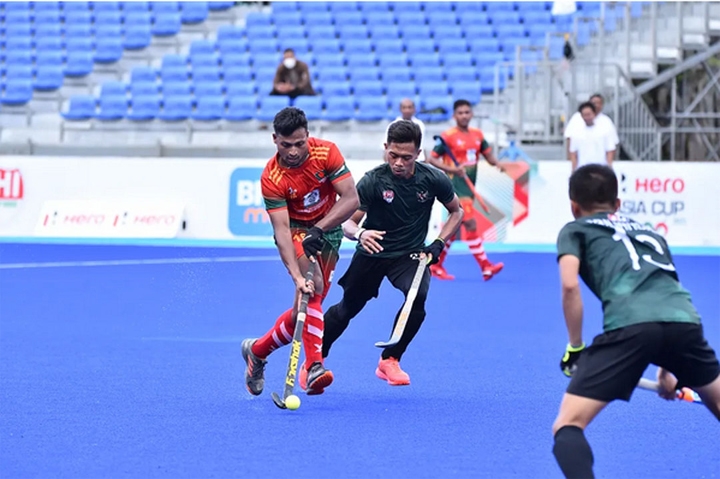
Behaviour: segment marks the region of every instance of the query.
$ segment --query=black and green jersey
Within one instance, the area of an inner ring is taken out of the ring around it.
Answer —
[[[572,255],[580,258],[580,276],[588,287],[602,301],[604,316],[604,330],[608,331],[643,322],[675,322],[700,323],[700,318],[692,303],[690,294],[680,284],[666,240],[651,229],[631,219],[613,213],[599,213],[570,222],[560,231],[557,242],[558,259],[564,255]]]
[[[453,186],[445,173],[435,167],[416,161],[414,176],[408,179],[399,178],[393,174],[388,164],[381,165],[366,173],[356,185],[360,201],[360,209],[367,213],[363,228],[383,231],[387,232],[381,243],[384,251],[371,255],[375,257],[395,257],[418,251],[423,248],[428,231],[432,207],[436,197],[443,205],[451,202],[454,197]],[[359,243],[356,249],[363,254],[368,254]]]

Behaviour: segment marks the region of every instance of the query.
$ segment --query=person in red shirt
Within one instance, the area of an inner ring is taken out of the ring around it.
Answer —
[[[464,176],[468,176],[474,186],[476,182],[478,160],[481,154],[491,165],[501,168],[481,130],[469,126],[473,114],[470,102],[466,100],[457,100],[454,104],[454,117],[457,126],[446,130],[441,136],[445,142],[450,148],[460,166],[456,166],[445,150],[445,146],[440,143],[432,150],[428,162],[447,173],[453,183],[456,192],[464,211],[463,225],[468,235],[468,247],[481,268],[484,280],[488,280],[501,271],[504,266],[503,262],[494,264],[489,261],[482,244],[482,236],[477,231],[477,224],[473,217],[474,211],[474,196],[465,181]],[[443,264],[452,243],[457,238],[457,234],[446,241],[446,246],[437,263],[429,269],[436,278],[451,280],[455,278],[445,270]]]
[[[306,360],[299,373],[300,386],[310,394],[320,394],[333,382],[333,373],[323,367],[322,344],[324,325],[322,302],[328,293],[332,275],[339,256],[338,252],[343,235],[341,226],[360,206],[354,181],[342,155],[334,143],[316,138],[309,138],[306,117],[303,111],[294,107],[287,107],[276,114],[273,124],[274,130],[273,138],[278,153],[270,159],[261,175],[261,188],[264,201],[273,229],[275,242],[281,258],[296,286],[295,305],[280,315],[274,326],[261,337],[245,339],[242,343],[242,354],[247,366],[245,375],[247,390],[254,395],[262,394],[264,386],[264,372],[268,356],[276,349],[291,343],[300,295],[311,292],[302,338]],[[314,279],[307,283],[304,277],[308,270],[311,258],[318,262]]]

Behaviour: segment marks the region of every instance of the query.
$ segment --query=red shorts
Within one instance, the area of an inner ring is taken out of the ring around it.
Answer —
[[[326,237],[323,248],[317,256],[318,264],[323,277],[323,292],[321,297],[323,301],[329,292],[337,262],[339,258],[339,244],[333,244],[341,241],[342,236],[335,238],[332,232],[329,232],[330,239]],[[307,230],[302,228],[291,228],[292,238],[296,253],[298,259],[305,255],[302,244],[306,234]]]

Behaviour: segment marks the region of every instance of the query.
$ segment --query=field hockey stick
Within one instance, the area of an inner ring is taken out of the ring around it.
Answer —
[[[462,175],[465,181],[470,190],[478,201],[485,212],[489,214],[490,210],[482,198],[477,192],[469,177],[466,175]],[[440,142],[444,146],[445,151],[457,167],[461,166],[447,144],[441,136],[437,135],[432,138],[436,141]]]
[[[289,361],[285,379],[284,389],[282,399],[275,391],[271,394],[273,402],[281,409],[287,409],[285,401],[293,392],[296,380],[302,345],[302,334],[305,321],[310,294],[308,293],[302,293],[299,306],[293,336]],[[311,258],[309,268],[305,278],[306,282],[313,280],[316,264],[316,260]]]
[[[390,338],[387,342],[376,342],[374,346],[381,348],[386,348],[398,344],[403,334],[414,302],[420,287],[425,271],[427,264],[426,257],[414,253],[411,258],[418,260],[418,264],[411,286],[397,322]]]
[[[683,388],[676,391],[676,398],[684,401],[698,404],[702,404],[702,400],[696,392],[689,388]],[[641,378],[638,384],[638,388],[656,392],[658,392],[660,388],[659,383],[645,378]]]

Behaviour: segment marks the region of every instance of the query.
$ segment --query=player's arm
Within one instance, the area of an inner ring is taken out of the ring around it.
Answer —
[[[480,148],[481,153],[488,163],[495,167],[496,167],[502,171],[505,171],[503,166],[499,164],[499,162],[495,156],[493,152],[492,148],[489,144],[486,139],[483,138]]]
[[[579,275],[580,259],[576,256],[569,254],[564,254],[559,261],[559,265],[561,288],[562,306],[569,339],[569,345],[573,348],[580,348],[583,344],[582,335],[583,313],[583,307],[579,279]]]
[[[448,174],[455,174],[462,175],[465,171],[463,167],[459,166],[449,165],[444,162],[442,158],[446,153],[446,149],[442,143],[438,143],[431,151],[427,158],[427,162]]]
[[[298,288],[304,291],[305,281],[298,262],[295,248],[292,239],[289,215],[286,207],[267,211],[274,231],[275,242],[281,258],[288,272]]]
[[[571,171],[573,172],[577,169],[578,163],[578,154],[577,156],[578,149],[572,140],[572,138],[568,138],[568,145],[569,158],[571,162]]]
[[[606,160],[609,167],[612,167],[613,162],[615,157],[617,145],[614,141],[614,136],[610,128],[605,137]]]
[[[348,219],[358,208],[360,204],[354,180],[337,146],[332,145],[328,156],[328,164],[326,168],[326,172],[329,181],[331,181],[335,191],[339,197],[338,201],[322,219],[317,222],[315,226],[323,231],[327,231],[340,225]]]
[[[372,182],[366,175],[357,183],[357,190],[360,201],[360,205],[356,212],[343,224],[343,232],[345,237],[359,242],[366,251],[371,254],[379,252],[383,250],[382,246],[378,243],[384,238],[385,231],[370,230],[360,227],[360,225],[364,218],[369,208],[372,201]]]
[[[457,195],[453,194],[453,199],[449,202],[443,204],[449,214],[447,219],[440,231],[439,237],[444,243],[457,232],[463,220],[464,212],[460,205]]]

